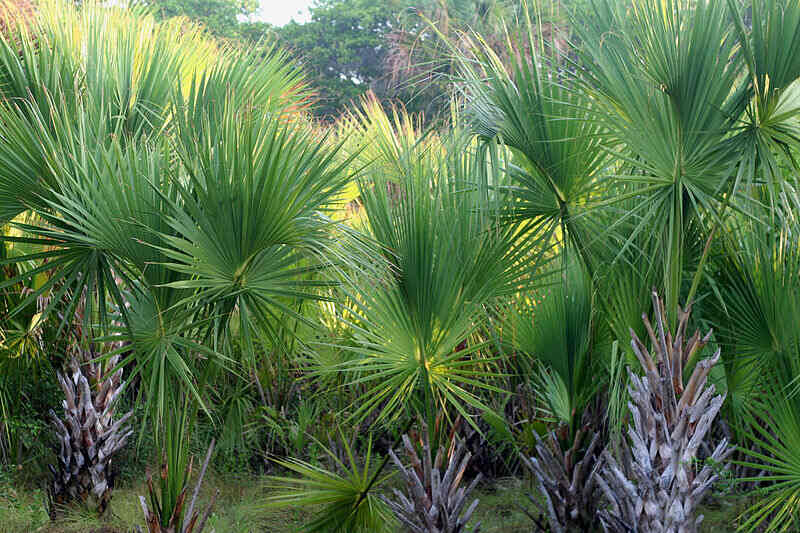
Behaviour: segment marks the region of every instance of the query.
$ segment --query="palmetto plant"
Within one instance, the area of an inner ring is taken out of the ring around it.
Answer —
[[[719,281],[719,296],[709,302],[708,314],[715,317],[717,342],[723,347],[724,385],[727,389],[729,417],[733,427],[740,429],[747,425],[744,421],[764,387],[771,388],[770,374],[787,370],[782,366],[794,360],[800,339],[792,324],[800,306],[798,268],[800,259],[796,250],[796,220],[793,215],[779,217],[770,222],[768,208],[754,211],[761,220],[740,219],[732,222],[720,239],[720,256],[715,262],[714,278]],[[793,371],[789,371],[783,384],[788,386],[792,379]],[[796,195],[785,195],[785,201],[797,202]]]
[[[583,42],[598,44],[584,47],[586,67],[581,72],[593,101],[592,112],[605,125],[604,145],[619,154],[622,163],[617,178],[638,201],[632,215],[638,221],[633,230],[633,236],[643,233],[653,240],[664,264],[663,280],[670,323],[674,323],[685,270],[690,263],[687,250],[691,234],[688,227],[723,204],[721,193],[733,190],[740,151],[732,138],[747,101],[746,85],[739,83],[744,65],[737,61],[729,61],[735,47],[729,10],[723,2],[687,2],[672,0],[667,2],[646,1],[629,10],[625,2],[603,1],[591,4],[577,28]]]
[[[605,126],[603,145],[613,152],[618,164],[613,181],[622,197],[635,193],[637,202],[623,212],[635,225],[622,233],[621,254],[635,244],[653,259],[658,258],[671,325],[674,321],[688,271],[695,269],[688,299],[693,301],[710,245],[731,207],[746,208],[754,198],[749,193],[760,190],[769,206],[782,204],[780,190],[794,178],[777,169],[786,164],[786,146],[797,143],[792,83],[800,74],[794,55],[797,6],[790,2],[758,0],[752,3],[753,28],[748,31],[743,22],[744,7],[734,2],[686,2],[679,0],[664,2],[649,1],[637,3],[607,1],[590,3],[574,17],[575,27],[582,41],[598,45],[581,47],[580,75],[594,101],[590,113]],[[780,59],[765,50],[785,50]]]
[[[232,367],[238,354],[253,355],[257,342],[277,338],[286,316],[303,321],[294,304],[299,300],[324,298],[316,289],[331,284],[316,273],[347,261],[348,249],[336,235],[338,226],[328,216],[348,178],[347,167],[297,112],[306,98],[301,77],[280,51],[230,50],[218,47],[190,25],[178,32],[137,10],[88,5],[78,8],[57,3],[40,8],[35,24],[0,45],[0,74],[5,98],[0,105],[0,119],[7,134],[0,149],[0,188],[4,196],[0,214],[6,220],[28,209],[36,213],[34,222],[16,225],[26,235],[4,239],[38,247],[14,262],[36,262],[36,267],[5,282],[9,285],[48,271],[48,280],[29,294],[27,302],[53,292],[43,317],[72,315],[78,299],[64,302],[63,294],[86,294],[84,317],[86,334],[106,334],[105,341],[124,342],[110,357],[120,355],[120,365],[131,365],[140,390],[159,447],[185,447],[196,408],[208,412],[204,380],[221,367]],[[167,479],[150,514],[161,528],[186,528],[190,519],[177,510],[186,484],[184,455],[165,452]]]
[[[750,471],[741,481],[757,482],[764,478],[767,484],[755,492],[758,501],[742,517],[743,529],[749,531],[765,528],[775,531],[790,531],[798,526],[798,508],[793,502],[798,487],[795,445],[800,414],[797,404],[797,381],[800,341],[794,324],[800,310],[800,289],[797,222],[795,214],[788,213],[769,222],[766,206],[758,218],[741,220],[730,228],[723,241],[727,254],[717,262],[716,278],[722,281],[719,299],[709,311],[719,314],[718,342],[730,353],[723,358],[725,373],[723,382],[730,400],[727,413],[743,449],[737,465]],[[797,205],[796,195],[785,195],[786,205]]]
[[[474,416],[488,409],[479,394],[498,390],[491,382],[499,376],[496,363],[500,356],[492,351],[490,312],[527,271],[528,243],[515,237],[515,228],[497,228],[491,211],[483,206],[486,191],[487,158],[473,153],[472,146],[458,139],[423,138],[415,129],[414,119],[397,112],[393,120],[368,103],[364,113],[354,115],[348,128],[354,128],[357,135],[377,137],[373,153],[376,161],[364,170],[359,183],[365,230],[378,250],[369,272],[346,272],[343,288],[350,306],[341,315],[351,329],[349,342],[341,348],[350,355],[337,364],[320,370],[321,375],[342,375],[347,386],[357,392],[351,417],[362,421],[368,418],[375,428],[398,420],[410,410],[433,428],[440,411],[450,423],[458,415],[477,428]],[[375,486],[370,482],[356,502],[369,498]],[[386,464],[385,460],[371,479],[375,481]]]

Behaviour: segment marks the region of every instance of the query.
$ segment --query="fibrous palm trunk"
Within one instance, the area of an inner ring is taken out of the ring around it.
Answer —
[[[467,533],[466,526],[478,504],[477,499],[465,510],[469,495],[481,478],[480,474],[467,486],[459,486],[469,462],[471,454],[465,451],[465,444],[454,435],[451,440],[449,450],[440,447],[432,462],[427,429],[423,430],[422,455],[421,460],[408,435],[403,435],[404,448],[411,464],[408,468],[402,464],[392,449],[388,453],[403,477],[406,487],[406,493],[394,489],[395,501],[383,498],[400,522],[413,533]],[[472,533],[479,533],[480,523],[472,528]],[[442,475],[441,468],[447,459],[447,467]]]
[[[718,465],[724,462],[732,450],[726,439],[721,440],[701,469],[698,464],[698,451],[724,401],[724,395],[714,396],[714,385],[706,383],[709,373],[721,355],[719,350],[710,358],[698,362],[684,387],[683,368],[709,341],[711,332],[701,339],[698,331],[686,342],[685,337],[690,310],[679,311],[677,328],[674,337],[666,328],[666,319],[663,301],[653,292],[657,331],[653,329],[647,317],[643,317],[653,348],[653,356],[631,330],[633,350],[644,370],[644,376],[631,375],[629,408],[633,424],[628,427],[629,448],[623,447],[622,458],[615,458],[608,450],[603,454],[604,464],[599,483],[611,506],[599,514],[604,529],[609,532],[674,533],[695,533],[703,517],[695,515],[696,508],[718,477]]]
[[[79,356],[73,355],[70,365],[70,373],[66,376],[58,372],[58,380],[65,397],[63,404],[63,417],[58,417],[54,411],[50,412],[59,443],[57,466],[49,466],[54,477],[48,493],[51,501],[50,514],[55,516],[58,506],[74,501],[85,502],[102,514],[110,501],[113,482],[111,467],[112,456],[123,447],[132,432],[125,426],[131,412],[118,419],[114,420],[115,400],[125,384],[121,380],[122,368],[113,371],[117,363],[116,356],[102,363],[93,361],[97,354],[79,351]]]
[[[599,472],[599,434],[591,432],[587,426],[578,431],[570,448],[566,452],[562,450],[555,432],[550,432],[543,440],[536,435],[537,443],[534,456],[528,457],[521,455],[523,462],[533,475],[540,493],[541,502],[535,497],[529,495],[530,501],[540,510],[540,517],[527,513],[541,532],[564,533],[575,531],[587,532],[592,531],[596,522],[597,500],[597,476]],[[581,447],[588,436],[588,444],[585,449]]]

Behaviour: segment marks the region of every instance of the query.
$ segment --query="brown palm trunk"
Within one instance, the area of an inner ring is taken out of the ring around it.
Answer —
[[[54,410],[49,411],[58,437],[57,466],[50,466],[53,478],[49,492],[51,517],[55,517],[59,507],[74,501],[83,502],[102,514],[110,502],[113,483],[111,468],[112,456],[123,447],[132,432],[126,425],[132,411],[118,419],[114,419],[115,401],[124,384],[121,380],[122,369],[111,372],[118,362],[116,357],[104,362],[98,362],[91,360],[97,355],[87,351],[80,354],[80,359],[73,354],[68,375],[58,372],[58,380],[65,397],[62,417],[57,416]]]
[[[724,401],[724,395],[714,396],[714,385],[706,383],[709,373],[720,357],[719,348],[712,357],[698,362],[684,386],[683,371],[688,362],[694,359],[710,339],[711,332],[701,339],[698,331],[686,341],[686,332],[690,310],[679,311],[677,328],[674,335],[665,329],[667,324],[663,301],[653,292],[653,300],[657,322],[654,330],[647,317],[643,317],[652,344],[653,356],[631,330],[633,350],[644,370],[644,377],[631,373],[630,404],[632,423],[628,428],[629,447],[623,446],[622,457],[615,458],[607,449],[603,456],[605,462],[599,483],[609,502],[609,508],[599,514],[605,531],[616,533],[695,533],[703,517],[695,515],[697,507],[718,477],[718,465],[724,462],[733,450],[724,438],[716,447],[707,461],[698,465],[698,451]]]
[[[537,531],[557,533],[568,533],[573,531],[590,532],[596,530],[597,495],[598,485],[600,435],[591,430],[589,424],[577,431],[572,444],[565,452],[553,430],[542,439],[534,433],[537,442],[533,456],[520,455],[523,462],[533,475],[539,492],[540,500],[529,495],[532,504],[537,508],[539,516],[526,511],[527,515],[533,520]]]
[[[429,433],[425,427],[421,432],[422,457],[420,458],[408,435],[403,435],[403,444],[410,463],[410,467],[405,467],[390,448],[389,455],[401,474],[405,483],[405,492],[394,489],[395,500],[382,498],[402,524],[412,533],[468,533],[466,526],[478,504],[477,498],[467,507],[470,494],[481,478],[480,474],[467,486],[459,487],[471,457],[470,453],[465,450],[464,442],[459,440],[454,431],[448,449],[440,448],[432,461],[429,439]],[[480,529],[480,522],[472,528],[472,533],[478,533]],[[448,467],[442,473],[442,466]]]

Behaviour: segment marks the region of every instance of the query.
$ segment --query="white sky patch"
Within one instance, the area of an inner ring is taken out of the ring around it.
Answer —
[[[299,23],[305,23],[311,18],[308,9],[312,5],[312,0],[260,0],[260,9],[254,18],[278,26],[284,25],[293,20]]]

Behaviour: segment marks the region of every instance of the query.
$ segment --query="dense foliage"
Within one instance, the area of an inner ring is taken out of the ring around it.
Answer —
[[[269,474],[264,506],[313,508],[307,531],[392,531],[400,522],[416,531],[467,531],[475,479],[533,475],[531,529],[629,531],[633,520],[648,531],[696,531],[703,495],[722,495],[718,481],[735,477],[754,505],[737,520],[741,530],[796,530],[800,519],[800,403],[796,392],[800,368],[800,236],[797,150],[800,145],[800,5],[790,0],[613,0],[525,6],[497,1],[429,2],[416,11],[353,0],[319,2],[308,25],[288,25],[279,40],[254,43],[235,17],[251,7],[228,3],[215,30],[174,15],[204,20],[181,2],[137,7],[44,0],[35,5],[4,4],[0,57],[0,298],[0,461],[4,473],[25,462],[29,478],[43,480],[45,464],[54,465],[53,517],[65,506],[110,507],[115,477],[149,477],[143,524],[151,531],[201,531],[214,504],[197,500],[206,468]],[[441,97],[437,123],[384,100],[398,96],[397,79],[427,104]],[[134,436],[126,445],[128,411]],[[97,506],[85,494],[103,496]]]
[[[524,3],[507,0],[376,0],[316,0],[309,8],[309,21],[302,23],[292,21],[280,28],[256,20],[257,3],[226,0],[141,0],[144,4],[155,8],[153,12],[160,19],[185,18],[202,26],[218,37],[251,44],[276,42],[288,50],[308,76],[316,96],[312,110],[313,116],[332,123],[363,95],[372,92],[382,101],[400,104],[412,113],[422,113],[428,121],[445,118],[449,112],[451,89],[448,76],[453,74],[447,39],[457,39],[458,31],[475,30],[492,43],[503,42],[505,25],[512,25],[512,31],[524,25]],[[559,8],[546,16],[563,21],[567,8]],[[574,6],[576,2],[564,1],[564,6]],[[529,10],[534,17],[543,14]]]

